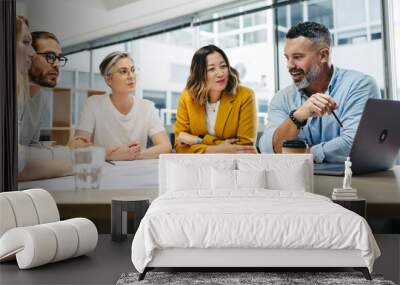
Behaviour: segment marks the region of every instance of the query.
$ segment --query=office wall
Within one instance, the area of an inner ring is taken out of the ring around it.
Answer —
[[[64,47],[88,41],[94,39],[140,27],[146,26],[177,17],[191,14],[195,11],[199,11],[235,1],[231,0],[170,0],[166,1],[154,0],[128,0],[124,1],[118,0],[36,0],[16,0],[20,11],[26,11],[26,14],[30,19],[32,30],[39,30],[41,29],[55,31],[61,42]]]

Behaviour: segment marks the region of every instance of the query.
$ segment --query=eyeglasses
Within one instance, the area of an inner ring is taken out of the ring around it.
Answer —
[[[135,67],[133,66],[130,68],[121,68],[116,71],[116,73],[117,73],[123,76],[127,76],[129,72],[130,71],[133,75],[135,72]]]
[[[68,58],[64,56],[57,56],[55,53],[49,52],[45,53],[37,53],[38,55],[42,55],[49,64],[54,64],[58,58],[61,67],[64,67],[66,64],[68,60]]]

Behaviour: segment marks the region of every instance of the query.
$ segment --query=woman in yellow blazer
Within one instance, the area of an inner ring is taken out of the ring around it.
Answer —
[[[199,49],[194,55],[191,63],[190,74],[186,86],[179,99],[175,128],[175,145],[177,153],[256,153],[255,147],[257,123],[256,118],[255,96],[252,90],[240,85],[237,71],[230,66],[228,59],[223,51],[214,45],[209,45]]]

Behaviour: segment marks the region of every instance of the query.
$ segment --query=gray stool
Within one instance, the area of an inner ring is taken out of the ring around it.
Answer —
[[[141,220],[144,216],[150,204],[149,198],[143,197],[130,197],[116,197],[112,199],[111,216],[111,231],[112,241],[124,241],[127,237],[127,212],[134,212],[134,233],[136,232],[139,226]]]

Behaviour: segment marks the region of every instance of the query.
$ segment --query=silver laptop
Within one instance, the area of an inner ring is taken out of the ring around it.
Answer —
[[[395,159],[399,151],[400,145],[400,101],[372,99],[369,99],[366,104],[351,149],[350,156],[352,163],[352,170],[353,174],[361,174],[386,170],[392,167]],[[339,176],[344,174],[344,164],[323,163],[321,164],[314,164],[314,174]]]

